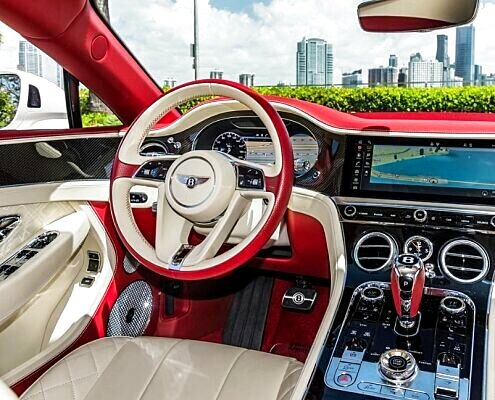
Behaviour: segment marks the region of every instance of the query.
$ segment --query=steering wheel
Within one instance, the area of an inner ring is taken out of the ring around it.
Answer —
[[[110,200],[114,224],[126,248],[143,266],[159,274],[175,279],[196,280],[222,276],[241,266],[256,255],[267,243],[284,217],[292,191],[293,179],[293,156],[291,142],[286,127],[278,113],[264,98],[249,88],[233,82],[218,80],[200,80],[179,86],[169,91],[154,103],[136,119],[123,139],[116,154],[112,172]],[[221,96],[238,101],[257,115],[265,126],[273,143],[275,165],[258,165],[215,151],[192,151],[180,156],[163,156],[153,157],[140,155],[141,145],[154,125],[168,112],[188,100],[206,96]],[[155,246],[151,245],[142,234],[133,216],[130,200],[130,190],[137,185],[158,188],[158,195]],[[252,231],[236,245],[224,252],[218,253],[235,226],[254,199],[264,199],[264,213]],[[194,225],[212,225],[211,231],[200,244],[194,246],[189,243],[189,236]]]

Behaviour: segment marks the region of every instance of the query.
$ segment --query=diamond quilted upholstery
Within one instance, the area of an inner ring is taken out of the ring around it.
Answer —
[[[288,400],[296,383],[302,368],[302,364],[293,359],[229,346],[186,340],[141,337],[137,338],[116,337],[102,339],[88,344],[78,349],[60,361],[28,389],[20,399],[25,400],[99,400],[103,399],[136,400],[162,399],[167,400],[207,400],[212,399],[225,400],[229,399],[248,400]]]

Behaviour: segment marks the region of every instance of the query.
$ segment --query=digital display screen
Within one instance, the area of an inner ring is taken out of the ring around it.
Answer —
[[[422,200],[426,199],[430,201],[437,200],[437,196],[446,196],[457,199],[477,199],[482,202],[492,202],[495,198],[495,142],[483,140],[473,142],[466,142],[457,139],[441,140],[432,140],[417,138],[355,138],[349,145],[350,157],[346,164],[350,194],[364,196]]]
[[[370,179],[371,184],[399,185],[428,187],[432,189],[439,188],[455,188],[459,189],[495,191],[495,149],[483,148],[461,148],[434,146],[413,146],[375,145],[373,149]]]

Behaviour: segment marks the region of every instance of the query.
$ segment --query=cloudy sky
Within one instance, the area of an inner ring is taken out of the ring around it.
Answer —
[[[365,33],[360,30],[356,16],[356,7],[362,0],[199,0],[200,58],[200,75],[206,78],[211,70],[223,70],[225,78],[237,80],[240,73],[256,73],[256,84],[265,85],[281,82],[295,83],[295,60],[296,44],[304,37],[321,37],[334,45],[334,83],[341,83],[341,72],[387,64],[389,54],[398,54],[400,65],[406,65],[411,53],[421,52],[424,58],[434,59],[436,49],[436,32],[424,34],[375,34]],[[189,45],[193,39],[193,0],[109,0],[112,25],[137,57],[159,83],[168,78],[182,82],[193,79],[192,60],[189,55]],[[495,26],[495,0],[483,0],[476,22],[476,63],[482,65],[485,73],[495,72]],[[0,30],[4,35],[4,43],[0,49],[0,68],[14,68],[17,63],[17,44],[19,38],[1,23]],[[454,61],[455,29],[441,32],[450,35],[450,55]]]

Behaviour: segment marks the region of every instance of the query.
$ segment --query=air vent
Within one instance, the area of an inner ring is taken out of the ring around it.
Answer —
[[[397,245],[394,239],[388,234],[381,232],[370,232],[360,238],[354,249],[354,260],[360,268],[369,272],[373,272],[382,270],[390,266],[394,258],[397,254]]]
[[[488,255],[485,249],[477,243],[470,240],[459,239],[450,242],[445,245],[440,254],[440,265],[447,276],[456,281],[463,283],[472,283],[481,280],[487,274],[490,264]]]
[[[156,156],[160,156],[167,155],[168,151],[165,145],[159,142],[150,142],[143,144],[140,151],[140,155],[145,156],[151,157]]]

